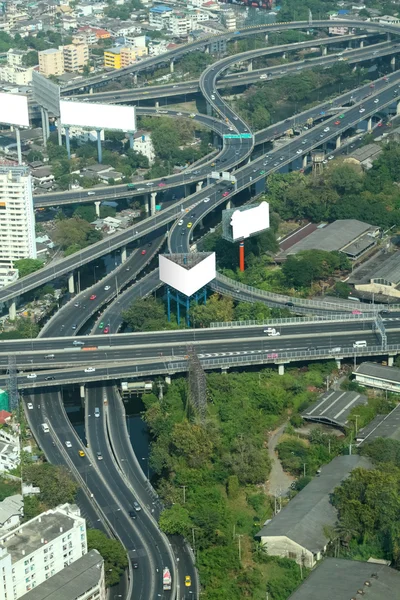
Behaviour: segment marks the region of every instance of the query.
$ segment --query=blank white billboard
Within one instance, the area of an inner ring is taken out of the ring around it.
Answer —
[[[211,281],[216,277],[216,258],[215,253],[212,253],[190,269],[183,267],[164,255],[159,255],[159,276],[161,281],[177,290],[187,296],[191,296]]]
[[[5,124],[25,127],[29,127],[29,123],[28,100],[27,96],[0,92],[0,122]]]
[[[269,215],[269,204],[266,202],[261,202],[259,205],[247,210],[237,210],[232,213],[230,223],[232,230],[232,234],[233,240],[238,240],[248,238],[253,234],[268,229],[270,224]]]
[[[60,100],[60,115],[62,126],[76,126],[94,129],[104,129],[127,132],[132,132],[136,131],[135,106],[119,106],[107,104],[80,102]]]

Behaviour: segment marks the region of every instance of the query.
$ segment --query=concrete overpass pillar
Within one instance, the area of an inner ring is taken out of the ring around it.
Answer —
[[[68,278],[68,289],[69,293],[73,294],[75,292],[74,281],[74,273],[71,273]]]
[[[133,78],[134,84],[135,85],[137,85],[138,81],[138,77],[137,74],[134,74]]]
[[[306,169],[307,168],[308,158],[307,154],[306,153],[303,157],[303,169]]]
[[[127,247],[125,246],[124,245],[121,249],[121,262],[124,263],[126,262],[127,258]]]
[[[66,147],[69,160],[71,158],[70,143],[69,131],[69,127],[65,127],[66,146]]]
[[[352,42],[350,41],[349,40],[347,48],[350,49],[352,49]]]
[[[204,221],[205,220],[201,219],[198,224],[198,228],[201,229],[205,228],[204,227]]]
[[[233,208],[233,204],[231,199],[229,199],[226,204],[226,210],[231,210],[229,209]]]
[[[394,363],[394,356],[389,356],[388,359],[388,366],[392,367]]]
[[[62,146],[62,126],[60,118],[58,118],[57,123],[58,144],[60,146]]]
[[[278,374],[280,375],[284,375],[285,369],[284,364],[279,364],[278,367]]]
[[[90,87],[89,92],[89,94],[93,94],[93,87]]]
[[[394,55],[391,59],[390,63],[391,65],[392,70],[395,70],[396,66],[396,58]]]
[[[197,181],[196,188],[196,192],[202,191],[201,190],[203,185],[203,181],[199,181],[198,183]]]
[[[361,40],[360,42],[360,46],[358,47],[363,48],[364,46],[364,40]]]
[[[285,51],[282,56],[283,59],[286,59],[287,55]]]
[[[102,155],[101,136],[101,131],[99,128],[97,131],[97,145],[98,159],[98,163],[101,164],[102,162]]]
[[[15,320],[16,318],[16,301],[14,300],[12,300],[9,305],[9,319],[11,320]]]
[[[150,210],[149,197],[146,195],[144,199],[144,205],[145,213],[148,214]]]
[[[129,145],[131,150],[135,149],[134,148],[134,135],[131,131],[129,134]]]
[[[321,48],[322,54],[322,56],[326,56],[327,54],[327,46],[322,46]]]
[[[83,401],[85,398],[85,384],[80,384],[80,397]]]
[[[267,33],[265,36],[265,41],[267,45],[268,43],[269,37]]]
[[[99,217],[100,217],[100,206],[101,202],[99,201],[95,201],[94,204],[95,204],[95,208],[96,216]]]
[[[368,120],[367,125],[367,131],[370,132],[372,131],[372,118],[371,116]]]
[[[159,101],[156,101],[155,104],[155,108],[158,109],[159,109]]]
[[[338,135],[336,139],[336,149],[339,149],[341,146],[341,135]]]
[[[170,72],[171,74],[174,73],[174,62],[172,59],[170,62]]]
[[[253,68],[253,63],[251,59],[248,63],[248,67],[247,68],[248,72],[252,72]]]
[[[400,113],[400,101],[398,101],[396,105],[396,115],[399,115]]]
[[[168,374],[168,376],[165,376],[165,383],[169,385],[171,384],[171,378]]]
[[[342,369],[341,368],[341,359],[337,358],[335,358],[336,365],[338,370]]]
[[[387,41],[391,41],[391,35],[388,31],[387,36]]]
[[[205,53],[209,54],[210,52],[210,47],[211,46],[207,45],[205,47]]]
[[[42,131],[43,145],[45,149],[47,146],[47,132],[46,117],[46,113],[43,107],[41,107],[41,113]]]
[[[210,102],[206,102],[206,112],[207,116],[212,116],[212,106],[208,103]]]
[[[155,215],[156,211],[156,200],[157,192],[151,192],[150,196],[151,204],[151,216]]]

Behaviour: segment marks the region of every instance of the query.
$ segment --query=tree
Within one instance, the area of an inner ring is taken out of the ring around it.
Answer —
[[[55,466],[49,463],[35,464],[24,466],[24,480],[40,488],[40,494],[37,496],[40,501],[47,509],[52,508],[64,503],[74,503],[76,495],[78,489],[78,485],[65,468],[61,466]]]
[[[72,247],[79,249],[91,244],[102,238],[101,233],[97,231],[86,221],[78,217],[72,217],[74,218],[60,220],[56,223],[53,236],[54,241],[61,246],[61,248],[65,250]]]
[[[170,535],[181,535],[185,537],[190,533],[192,524],[190,518],[188,510],[178,504],[174,504],[171,508],[164,509],[160,516],[159,523],[161,530]]]
[[[77,218],[82,219],[90,223],[94,221],[96,218],[96,211],[94,206],[92,205],[79,205],[75,210],[73,214],[73,216]]]
[[[206,304],[193,304],[191,308],[191,319],[195,327],[208,327],[212,322],[231,321],[233,320],[233,303],[232,299],[223,297],[218,294],[214,294],[207,300]]]
[[[39,259],[35,259],[28,258],[24,259],[19,259],[14,262],[14,266],[18,269],[19,273],[19,278],[24,277],[42,268],[44,263]]]
[[[38,52],[36,51],[30,51],[25,55],[23,57],[23,62],[24,66],[28,67],[32,67],[38,65]]]
[[[134,331],[148,331],[160,329],[164,329],[168,325],[166,312],[163,303],[159,300],[152,297],[135,300],[126,311],[122,311],[122,318],[129,326]]]
[[[128,565],[128,560],[125,549],[119,541],[114,539],[110,539],[101,531],[94,529],[87,529],[87,535],[88,551],[95,549],[100,553],[104,560],[104,567],[107,587],[118,584],[121,576]]]

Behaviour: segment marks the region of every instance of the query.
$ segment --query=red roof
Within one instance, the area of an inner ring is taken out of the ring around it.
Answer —
[[[1,410],[0,413],[0,424],[4,424],[12,415],[12,414],[4,410]]]

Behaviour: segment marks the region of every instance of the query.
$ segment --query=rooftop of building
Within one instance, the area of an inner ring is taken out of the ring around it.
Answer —
[[[400,250],[392,254],[387,254],[381,255],[381,261],[375,265],[375,269],[372,265],[369,271],[367,265],[367,275],[363,279],[368,283],[372,280],[383,279],[395,285],[400,284]]]
[[[0,537],[0,547],[5,548],[11,556],[12,563],[19,561],[24,556],[31,554],[41,547],[49,544],[63,533],[67,532],[74,527],[75,518],[56,510],[49,511],[31,520],[8,533]]]
[[[351,411],[355,406],[367,404],[367,396],[354,392],[347,392],[330,390],[325,393],[302,413],[302,417],[306,420],[324,423],[330,425],[341,427],[345,427],[347,423],[347,419]]]
[[[362,163],[364,161],[369,159],[374,160],[382,151],[381,146],[375,143],[371,143],[356,149],[350,155],[349,153],[349,158],[353,158]]]
[[[163,13],[170,12],[173,10],[172,7],[167,6],[163,5],[156,5],[150,9],[150,12],[155,13]]]
[[[22,510],[23,506],[23,498],[21,494],[15,494],[4,499],[0,504],[0,526],[7,522],[10,517],[17,514],[21,515]]]
[[[192,268],[200,263],[206,258],[212,254],[212,252],[195,252],[197,253],[179,254],[174,254],[162,255],[172,262],[181,266],[188,270],[192,269]]]
[[[20,600],[75,600],[90,590],[97,585],[100,577],[103,560],[101,556],[97,550],[92,550],[74,562],[70,565],[48,579],[23,596]]]
[[[357,433],[357,440],[360,445],[365,442],[369,442],[379,438],[388,438],[400,441],[400,403],[387,415],[378,415],[366,426]]]
[[[345,219],[335,221],[328,225],[318,228],[283,252],[280,256],[286,256],[291,254],[295,254],[301,251],[308,250],[338,251],[348,246],[358,238],[369,231],[375,231],[377,228],[367,223],[354,219]]]
[[[332,600],[346,600],[360,598],[367,600],[398,600],[400,583],[400,573],[388,566],[380,564],[335,558],[325,558],[311,573],[298,589],[290,596],[288,600]]]
[[[104,49],[104,54],[110,53],[111,54],[120,54],[121,52],[122,47],[120,46],[116,46],[112,47]]]
[[[57,48],[50,48],[39,52],[40,55],[49,55],[62,52],[62,50]]]
[[[330,501],[330,496],[336,487],[349,476],[352,470],[359,467],[370,468],[371,464],[366,458],[356,455],[337,456],[328,464],[322,467],[320,476],[315,478],[268,523],[257,533],[257,537],[266,537],[285,536],[315,554],[319,552],[326,546],[328,539],[324,532],[327,525],[335,525],[337,518],[337,513]]]
[[[362,362],[352,374],[360,374],[369,376],[374,378],[396,383],[400,383],[400,369],[395,367],[390,367],[371,362]]]

